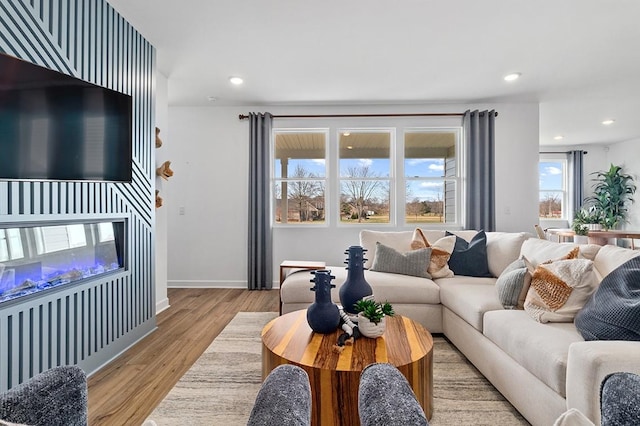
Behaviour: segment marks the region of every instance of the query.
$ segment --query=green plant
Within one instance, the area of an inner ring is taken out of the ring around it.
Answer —
[[[391,304],[387,302],[381,303],[382,302],[377,302],[371,299],[361,299],[354,304],[355,310],[374,323],[377,324],[381,321],[384,316],[393,316],[395,313],[393,309]]]
[[[594,223],[591,215],[588,210],[583,208],[577,211],[576,212],[571,226],[576,235],[584,235],[582,236],[588,235],[589,228],[586,224],[590,223]]]
[[[605,229],[611,229],[616,228],[618,224],[625,222],[628,210],[626,204],[635,202],[632,197],[636,190],[636,186],[631,175],[622,173],[622,167],[611,164],[609,170],[605,171],[600,171],[592,173],[596,176],[593,180],[595,183],[593,187],[593,195],[585,200],[592,205],[599,214],[600,222]]]

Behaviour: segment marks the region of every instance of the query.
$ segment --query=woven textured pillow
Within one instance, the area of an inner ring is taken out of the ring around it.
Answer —
[[[455,236],[447,236],[439,239],[433,243],[430,243],[419,228],[416,228],[413,235],[411,246],[412,249],[419,249],[425,247],[429,247],[432,249],[428,271],[432,279],[433,278],[438,278],[453,277],[454,273],[449,268],[448,262],[455,245]]]
[[[577,328],[585,340],[627,340],[640,341],[640,257],[636,257],[624,263],[610,273],[603,279],[598,288],[576,317],[575,322]]]
[[[487,249],[486,245],[487,239],[485,230],[481,230],[468,242],[464,239],[447,232],[446,235],[450,236],[454,235],[456,238],[454,249],[448,262],[449,268],[456,275],[479,277],[493,277],[489,270],[487,255]]]
[[[527,267],[524,257],[521,257],[507,266],[498,278],[496,282],[496,290],[500,301],[504,308],[509,309],[523,309],[524,305],[524,301],[531,282],[531,273]]]
[[[593,268],[593,261],[585,259],[558,260],[548,264],[540,264],[533,272],[531,284],[526,297],[524,307],[525,311],[538,322],[571,322],[597,287],[597,280]]]
[[[401,253],[390,247],[388,247],[378,242],[376,245],[376,253],[371,269],[372,271],[393,273],[427,278],[431,278],[428,272],[432,248],[424,248],[417,250],[413,250],[405,253]]]

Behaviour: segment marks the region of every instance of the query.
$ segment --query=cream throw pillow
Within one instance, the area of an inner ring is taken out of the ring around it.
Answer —
[[[444,278],[453,277],[454,273],[449,269],[448,262],[455,245],[456,239],[455,235],[441,238],[433,243],[430,243],[425,236],[421,229],[416,228],[413,235],[410,249],[415,250],[423,248],[432,248],[431,256],[428,271],[432,278]]]
[[[525,300],[524,309],[532,318],[541,323],[552,322],[571,322],[597,287],[598,283],[596,276],[593,270],[593,261],[585,259],[566,259],[538,265],[533,272],[530,287]]]

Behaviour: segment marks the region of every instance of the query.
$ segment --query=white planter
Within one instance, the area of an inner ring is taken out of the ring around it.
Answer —
[[[574,235],[573,240],[574,238],[574,243],[579,244],[587,244],[588,242],[588,236],[582,235]]]
[[[602,230],[602,225],[600,224],[587,224],[588,229],[592,231],[595,231]]]
[[[361,334],[366,337],[373,338],[381,337],[384,333],[386,328],[386,317],[383,317],[381,321],[377,324],[373,323],[368,319],[360,314],[358,314],[358,328]]]

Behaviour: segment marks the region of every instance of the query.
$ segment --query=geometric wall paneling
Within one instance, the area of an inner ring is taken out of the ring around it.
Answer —
[[[22,224],[70,223],[74,221],[117,219],[126,224],[126,268],[115,273],[79,282],[20,299],[0,303],[0,391],[5,390],[52,366],[75,363],[90,374],[156,328],[154,263],[155,191],[155,49],[104,0],[1,0],[0,5],[0,51],[34,63],[132,96],[132,179],[131,183],[50,181],[0,181],[0,228],[10,228]]]

